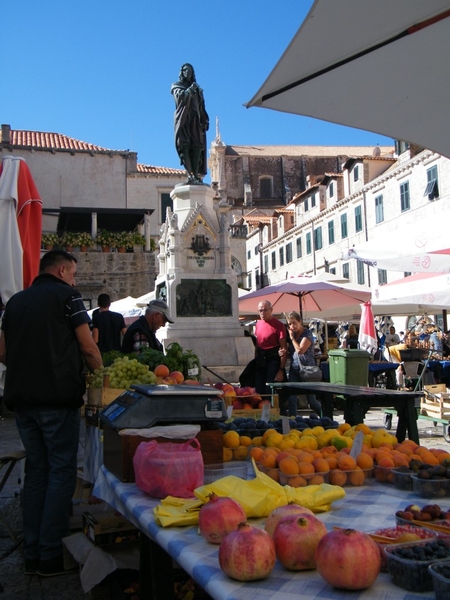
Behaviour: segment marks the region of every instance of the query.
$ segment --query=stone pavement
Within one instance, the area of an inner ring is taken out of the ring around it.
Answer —
[[[41,578],[37,576],[27,576],[23,574],[23,560],[20,546],[11,552],[14,544],[0,521],[0,600],[78,600],[92,598],[92,595],[84,593],[81,587],[78,572],[51,578]],[[0,498],[0,508],[6,512],[9,522],[14,530],[21,531],[20,487],[19,482],[22,476],[22,465],[18,463],[1,493]],[[8,451],[17,450],[22,448],[12,413],[4,410],[3,418],[0,422],[0,454]],[[442,435],[442,425],[435,426],[430,422],[419,419],[418,423],[421,445],[431,448],[441,448],[450,452],[450,444],[445,441]],[[384,426],[384,413],[379,409],[375,409],[367,413],[365,421],[369,427],[375,429]],[[79,468],[83,466],[84,427],[80,437],[79,460]],[[337,421],[343,422],[342,413],[337,412]],[[393,431],[396,426],[396,416],[393,420]],[[0,472],[0,478],[4,473]]]

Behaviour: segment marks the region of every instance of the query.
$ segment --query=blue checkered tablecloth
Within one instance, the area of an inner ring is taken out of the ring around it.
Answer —
[[[103,462],[103,445],[102,441],[103,435],[103,431],[97,427],[87,425],[85,433],[84,459],[83,472],[83,479],[88,482],[94,484],[98,473]]]
[[[135,484],[122,483],[102,465],[92,493],[110,504],[135,524],[138,528],[161,546],[215,600],[300,600],[350,599],[355,600],[415,600],[435,597],[433,592],[420,594],[406,591],[392,584],[388,574],[381,573],[372,587],[362,592],[346,592],[331,588],[315,571],[291,572],[286,570],[277,562],[274,570],[268,578],[262,581],[241,583],[229,579],[220,569],[218,562],[218,546],[209,544],[199,535],[196,526],[184,527],[162,528],[155,523],[152,509],[159,503],[139,490]],[[395,512],[411,503],[426,504],[425,500],[413,494],[398,490],[390,485],[384,485],[374,481],[366,486],[346,488],[346,498],[333,503],[331,511],[317,515],[326,525],[329,531],[333,526],[349,527],[368,532],[395,525]],[[249,521],[255,525],[263,525],[264,519]]]

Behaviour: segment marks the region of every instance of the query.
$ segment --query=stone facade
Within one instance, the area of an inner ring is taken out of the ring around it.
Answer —
[[[156,252],[126,253],[78,252],[72,252],[77,260],[77,269],[76,286],[82,295],[87,307],[93,308],[97,306],[97,298],[100,293],[108,293],[113,301],[130,296],[137,298],[153,290],[157,274],[156,259]]]

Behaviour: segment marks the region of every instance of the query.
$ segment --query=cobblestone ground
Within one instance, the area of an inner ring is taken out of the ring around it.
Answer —
[[[0,600],[80,600],[93,597],[84,593],[81,587],[78,572],[47,579],[34,576],[30,577],[23,574],[23,559],[20,545],[14,549],[14,543],[0,520]],[[21,476],[21,466],[17,465],[7,484],[3,489],[0,496],[0,507],[11,527],[20,535],[22,528],[20,500],[20,485],[18,481]],[[429,448],[440,448],[450,451],[450,444],[445,441],[442,434],[442,424],[434,427],[432,422],[419,419],[418,424],[421,444]],[[21,446],[12,416],[10,414],[0,421],[0,453],[20,449]],[[385,426],[385,416],[382,410],[374,410],[367,413],[365,421],[369,427],[375,429]],[[83,460],[83,434],[81,435],[78,465],[82,468]],[[397,418],[393,416],[392,431],[395,432]],[[343,421],[342,414],[338,413],[336,418],[339,422]]]

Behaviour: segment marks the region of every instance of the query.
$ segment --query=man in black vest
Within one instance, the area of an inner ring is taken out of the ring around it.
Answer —
[[[40,261],[40,273],[30,287],[14,295],[8,302],[3,316],[0,340],[0,361],[7,366],[4,393],[5,406],[14,411],[19,433],[26,452],[26,460],[22,507],[23,515],[25,573],[52,576],[64,573],[62,538],[70,534],[69,521],[71,503],[76,484],[80,418],[80,409],[85,391],[85,364],[92,371],[102,366],[101,354],[92,338],[89,325],[90,321],[79,292],[75,289],[76,259],[65,251],[55,250],[45,254]]]
[[[141,352],[147,348],[163,351],[163,346],[156,337],[155,332],[166,324],[166,322],[173,323],[174,321],[170,318],[169,307],[163,300],[157,299],[149,302],[144,315],[130,325],[125,334],[122,345],[122,353]]]

